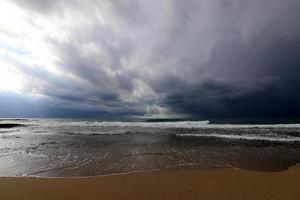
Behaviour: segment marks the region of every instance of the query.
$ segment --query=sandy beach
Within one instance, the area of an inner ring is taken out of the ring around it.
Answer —
[[[73,200],[118,199],[174,199],[226,199],[230,200],[234,199],[279,200],[298,200],[300,197],[300,166],[281,172],[257,172],[234,169],[202,170],[163,171],[151,172],[142,172],[120,175],[84,178],[0,178],[0,199],[11,200],[46,200],[50,199],[61,200]]]

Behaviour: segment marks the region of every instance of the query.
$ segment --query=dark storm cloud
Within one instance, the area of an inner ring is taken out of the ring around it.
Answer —
[[[164,103],[178,113],[189,113],[201,117],[297,117],[300,111],[299,106],[300,97],[298,89],[298,95],[294,93],[296,89],[294,88],[290,88],[281,80],[277,78],[265,80],[256,80],[252,86],[248,86],[247,83],[239,82],[224,83],[213,80],[209,80],[197,85],[191,85],[185,82],[178,83],[178,80],[167,83],[167,88],[171,87],[177,89],[169,90],[163,102]]]
[[[250,45],[246,48],[242,48],[233,42],[234,47],[226,46],[222,49],[215,50],[213,58],[206,65],[211,66],[211,69],[207,70],[210,80],[203,82],[199,81],[193,84],[174,77],[170,79],[166,77],[165,83],[156,87],[158,92],[167,94],[163,102],[167,106],[178,113],[192,113],[197,116],[224,117],[298,117],[300,112],[300,76],[300,57],[297,55],[300,49],[299,41],[288,42],[275,39],[269,46],[257,50],[256,44]],[[201,74],[201,68],[199,74]]]
[[[41,18],[59,15],[65,22],[59,29],[59,34],[44,34],[42,40],[55,58],[54,65],[58,67],[61,75],[56,75],[46,70],[41,70],[17,63],[21,71],[36,82],[26,86],[28,91],[35,91],[49,98],[52,106],[57,108],[64,104],[66,108],[110,113],[151,114],[186,114],[204,117],[300,117],[300,26],[298,21],[300,17],[300,2],[296,0],[248,0],[193,0],[189,1],[173,0],[158,1],[130,0],[104,1],[89,0],[85,1],[43,1],[27,0],[27,1],[13,1],[26,11],[39,13]]]
[[[299,27],[295,19],[300,16],[295,7],[299,8],[300,4],[295,1],[280,4],[279,2],[266,1],[251,3],[237,3],[240,1],[230,1],[226,3],[215,4],[216,15],[211,17],[214,22],[204,31],[207,35],[211,30],[212,37],[208,36],[214,44],[204,59],[201,45],[207,45],[201,38],[201,24],[199,31],[197,25],[204,21],[191,22],[191,19],[196,19],[200,15],[191,13],[187,16],[184,11],[185,7],[179,7],[184,10],[176,11],[177,18],[181,18],[178,22],[192,23],[194,27],[184,29],[184,34],[175,36],[169,50],[175,51],[167,57],[176,58],[180,58],[173,65],[176,75],[162,77],[160,82],[151,83],[158,93],[165,96],[162,100],[162,104],[177,113],[187,113],[204,117],[298,117],[300,113],[299,107],[300,103],[300,90],[299,86],[300,80],[300,58],[297,54],[300,50],[300,42]],[[244,12],[250,14],[257,23],[252,21],[256,26],[247,23],[249,19],[245,17]],[[272,13],[269,7],[274,8]],[[243,32],[244,28],[248,32]],[[188,74],[183,74],[188,70]],[[250,8],[259,8],[256,10]]]

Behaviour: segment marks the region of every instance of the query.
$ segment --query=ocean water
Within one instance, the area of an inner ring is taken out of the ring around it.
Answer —
[[[186,121],[132,120],[112,121],[69,119],[0,119],[0,176],[24,176],[57,177],[92,176],[125,173],[137,171],[180,169],[205,169],[230,167],[258,171],[277,171],[284,170],[300,162],[300,124],[295,123],[283,124],[277,123],[247,124],[216,123],[208,121]]]

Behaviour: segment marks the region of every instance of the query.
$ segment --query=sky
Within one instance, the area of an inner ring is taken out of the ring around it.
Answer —
[[[87,117],[120,116],[161,117],[167,116],[213,118],[235,118],[272,117],[281,118],[300,117],[300,0],[294,0],[148,0],[21,0],[0,0],[0,117]]]

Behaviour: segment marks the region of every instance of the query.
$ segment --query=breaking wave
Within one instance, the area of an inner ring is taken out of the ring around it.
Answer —
[[[176,136],[183,137],[200,137],[213,138],[217,138],[235,140],[243,140],[256,141],[260,141],[279,142],[300,142],[300,137],[276,137],[256,135],[235,135],[217,134],[176,134]]]
[[[207,120],[202,121],[188,121],[166,122],[132,122],[110,121],[105,121],[99,122],[97,121],[93,122],[89,121],[59,121],[51,122],[53,121],[47,122],[47,121],[42,125],[57,126],[86,126],[109,127],[130,127],[153,128],[186,128],[190,129],[205,128],[210,129],[208,128],[219,129],[237,129],[260,128],[300,128],[300,124],[214,124]]]
[[[151,134],[164,135],[169,134],[181,137],[216,138],[231,140],[267,141],[282,142],[300,142],[300,124],[220,124],[214,124],[207,120],[201,121],[187,121],[159,122],[107,121],[84,121],[74,120],[52,119],[36,119],[28,120],[25,124],[20,124],[15,121],[10,119],[11,120],[0,123],[0,128],[23,127],[20,133],[15,132],[10,134],[19,134],[23,133],[30,134],[63,134],[72,136],[81,135],[90,135],[94,136],[101,135],[119,135],[142,134]]]

